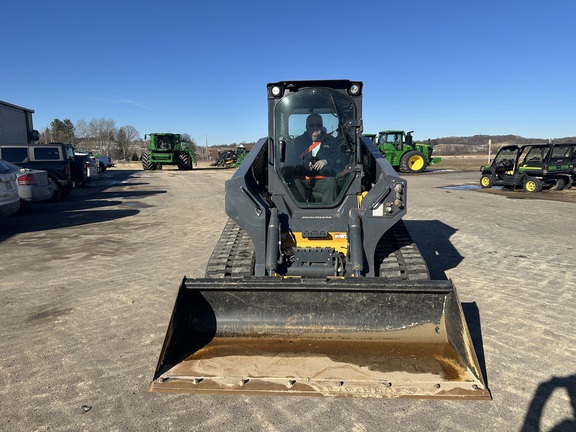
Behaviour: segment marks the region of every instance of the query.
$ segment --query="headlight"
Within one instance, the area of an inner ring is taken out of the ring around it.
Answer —
[[[271,94],[275,97],[279,97],[282,95],[283,91],[282,87],[277,85],[273,85],[271,89]]]
[[[349,88],[348,91],[348,93],[352,96],[357,96],[360,94],[361,90],[361,84],[359,83],[352,83]]]

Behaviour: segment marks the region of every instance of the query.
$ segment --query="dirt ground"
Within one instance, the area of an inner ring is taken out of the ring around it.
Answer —
[[[464,401],[222,395],[169,395],[145,392],[157,362],[178,287],[183,277],[202,277],[208,259],[227,218],[224,211],[224,183],[235,171],[201,165],[193,171],[144,171],[135,163],[110,169],[96,181],[57,203],[31,205],[18,215],[0,220],[0,431],[354,431],[571,431],[576,430],[576,316],[574,312],[576,280],[574,273],[576,236],[569,223],[576,208],[573,201],[533,199],[521,191],[509,196],[499,191],[485,192],[478,189],[479,169],[458,171],[439,166],[423,175],[408,175],[408,214],[404,222],[424,255],[434,279],[451,279],[458,290],[493,401]]]

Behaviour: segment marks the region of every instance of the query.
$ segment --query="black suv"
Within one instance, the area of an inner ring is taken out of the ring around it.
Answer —
[[[0,144],[0,158],[26,168],[45,170],[48,174],[49,180],[53,187],[54,192],[51,200],[55,201],[62,197],[67,196],[75,185],[82,183],[84,176],[84,164],[74,159],[74,148],[71,144],[55,143],[48,144]]]

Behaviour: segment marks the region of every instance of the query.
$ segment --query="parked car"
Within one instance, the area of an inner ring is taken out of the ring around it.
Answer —
[[[7,216],[17,212],[20,208],[20,200],[16,183],[16,176],[8,166],[4,162],[0,160],[0,216]]]
[[[97,155],[94,156],[97,162],[98,162],[99,170],[100,171],[102,172],[106,170],[106,169],[114,166],[112,162],[111,158],[97,154]]]
[[[86,172],[86,177],[88,181],[92,179],[98,175],[99,169],[99,165],[95,158],[88,153],[80,152],[75,152],[75,156],[84,159],[84,164]]]
[[[49,181],[48,172],[44,170],[37,170],[28,168],[24,168],[12,163],[5,161],[2,162],[17,176],[17,188],[21,203],[21,207],[30,203],[49,200],[53,194],[53,189],[52,185]]]
[[[46,170],[48,173],[49,182],[53,185],[53,194],[51,200],[55,201],[69,194],[72,190],[74,186],[80,183],[85,172],[84,166],[77,167],[74,157],[74,149],[71,144],[57,143],[52,143],[48,144],[0,144],[0,159],[17,164],[22,167],[26,168]]]

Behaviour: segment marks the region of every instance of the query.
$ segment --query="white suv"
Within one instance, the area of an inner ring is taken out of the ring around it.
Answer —
[[[6,165],[0,160],[0,216],[7,216],[17,212],[20,207],[20,200],[17,186],[15,173]]]

